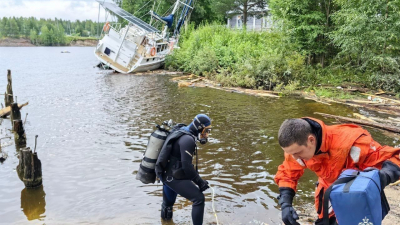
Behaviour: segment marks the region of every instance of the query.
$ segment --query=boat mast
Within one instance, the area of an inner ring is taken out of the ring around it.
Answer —
[[[174,8],[171,14],[174,15],[179,5],[180,1],[181,0],[177,0],[175,4]],[[164,29],[162,33],[163,38],[166,36],[168,27],[166,24],[164,27]]]

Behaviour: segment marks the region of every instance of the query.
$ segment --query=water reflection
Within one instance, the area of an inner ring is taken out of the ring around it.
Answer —
[[[28,220],[32,220],[41,219],[45,218],[45,205],[46,207],[45,194],[43,186],[42,184],[40,187],[34,189],[30,189],[24,188],[21,192],[21,208]]]

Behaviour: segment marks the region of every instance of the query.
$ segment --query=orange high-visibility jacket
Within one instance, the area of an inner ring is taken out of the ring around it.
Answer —
[[[368,131],[363,129],[359,126],[352,124],[347,124],[328,126],[321,121],[313,118],[307,118],[318,122],[322,128],[322,141],[320,149],[321,153],[308,160],[304,160],[298,159],[297,161],[290,155],[286,153],[284,162],[278,167],[278,171],[275,177],[275,181],[279,187],[289,187],[296,191],[298,181],[303,174],[305,169],[307,168],[313,171],[317,174],[319,184],[315,192],[315,206],[320,218],[322,218],[322,207],[323,193],[339,176],[342,171],[346,169],[354,169],[363,170],[368,167],[375,167],[380,169],[384,160],[389,160],[400,166],[400,148],[395,148],[387,146],[382,146],[378,143],[374,141]]]

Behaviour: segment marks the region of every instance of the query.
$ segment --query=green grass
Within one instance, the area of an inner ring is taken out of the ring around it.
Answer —
[[[316,96],[321,97],[336,99],[352,99],[358,97],[358,95],[356,94],[352,94],[348,92],[346,92],[342,90],[338,90],[327,88],[320,87],[318,88],[314,88],[314,92]]]
[[[89,37],[73,36],[65,36],[66,40],[67,45],[68,44],[72,41],[77,41],[92,40],[98,40],[98,38],[94,37]]]

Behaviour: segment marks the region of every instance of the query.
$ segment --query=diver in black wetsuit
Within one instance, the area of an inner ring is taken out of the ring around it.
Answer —
[[[207,142],[208,135],[211,130],[211,120],[206,114],[199,114],[194,119],[192,123],[187,126],[180,129],[180,137],[171,141],[167,139],[166,142],[172,142],[168,144],[165,144],[163,148],[169,146],[171,149],[166,168],[163,172],[161,179],[163,183],[163,200],[161,212],[161,218],[167,220],[172,219],[172,209],[178,194],[184,197],[192,202],[192,220],[194,225],[201,225],[203,221],[205,196],[202,192],[209,188],[208,183],[200,177],[197,171],[197,162],[196,164],[196,170],[192,163],[193,156],[197,153],[196,140],[203,144]]]

